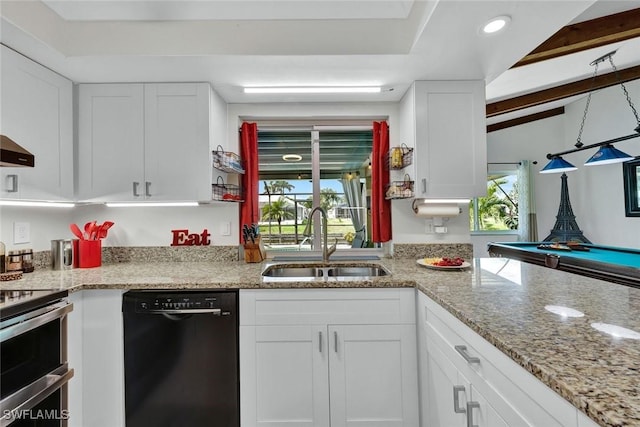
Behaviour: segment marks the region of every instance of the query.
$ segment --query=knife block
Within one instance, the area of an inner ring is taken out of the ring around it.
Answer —
[[[261,237],[257,236],[254,243],[247,242],[243,244],[244,250],[244,259],[246,263],[255,263],[262,262],[266,257],[266,252],[261,241]]]

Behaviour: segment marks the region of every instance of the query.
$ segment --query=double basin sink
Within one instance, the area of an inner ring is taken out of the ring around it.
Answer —
[[[298,265],[294,264],[276,264],[266,267],[262,274],[265,279],[276,279],[279,281],[284,281],[288,280],[292,281],[303,280],[328,279],[332,278],[339,279],[343,278],[351,280],[368,280],[374,277],[388,276],[390,274],[388,270],[379,264],[343,265],[338,264],[332,265],[323,264],[319,265],[302,264]]]

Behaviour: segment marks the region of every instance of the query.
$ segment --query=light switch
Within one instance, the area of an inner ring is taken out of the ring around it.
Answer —
[[[30,223],[24,222],[14,222],[14,244],[30,243]]]

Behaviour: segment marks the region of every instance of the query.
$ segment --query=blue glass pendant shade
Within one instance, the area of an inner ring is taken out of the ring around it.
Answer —
[[[576,167],[562,158],[563,157],[553,157],[550,161],[539,173],[562,173],[575,170],[578,168]]]
[[[585,166],[601,165],[608,164],[619,163],[635,159],[634,157],[627,154],[617,149],[611,145],[607,144],[600,147],[598,151],[585,162]]]

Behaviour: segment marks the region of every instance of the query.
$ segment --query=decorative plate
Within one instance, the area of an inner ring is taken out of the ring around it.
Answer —
[[[468,268],[472,265],[468,262],[464,261],[463,262],[460,266],[442,266],[434,265],[428,262],[427,262],[423,259],[419,259],[415,262],[420,265],[426,268],[437,270],[459,270]]]

